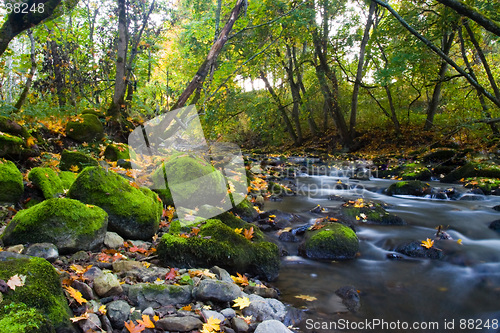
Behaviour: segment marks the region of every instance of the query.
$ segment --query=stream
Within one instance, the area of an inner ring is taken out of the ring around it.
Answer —
[[[381,191],[396,181],[374,178],[368,181],[350,180],[346,177],[302,175],[294,180],[301,195],[285,197],[279,202],[266,201],[264,209],[268,211],[275,209],[299,215],[311,224],[320,216],[309,211],[317,205],[334,210],[344,202],[328,200],[328,195],[337,195],[351,199],[361,198],[389,204],[387,210],[403,218],[408,225],[400,226],[371,225],[359,222],[356,229],[360,244],[360,257],[350,261],[328,262],[313,261],[297,256],[297,243],[281,243],[290,254],[283,258],[279,279],[273,283],[281,292],[281,300],[305,311],[307,320],[299,327],[305,332],[413,331],[417,332],[470,331],[499,332],[500,310],[500,233],[487,228],[489,223],[500,218],[500,213],[491,208],[500,203],[500,196],[480,196],[473,201],[457,200],[439,200],[406,196],[387,196]],[[409,241],[433,239],[440,224],[454,240],[437,241],[435,246],[446,252],[442,260],[418,259],[388,259],[396,245]],[[361,306],[358,312],[340,312],[339,299],[334,292],[342,286],[354,286],[360,295]],[[335,327],[332,323],[339,325],[348,321],[381,324],[375,327],[365,326]],[[338,179],[356,188],[349,190],[334,189]],[[460,186],[435,182],[429,182],[434,187]],[[299,295],[314,296],[316,300],[309,301],[295,297]],[[403,329],[395,324],[399,321],[409,323],[409,328]],[[384,326],[377,320],[387,322]]]

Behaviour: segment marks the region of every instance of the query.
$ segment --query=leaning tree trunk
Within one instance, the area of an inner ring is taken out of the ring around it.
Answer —
[[[300,121],[300,111],[301,101],[300,90],[299,85],[295,82],[294,75],[294,67],[291,49],[287,43],[286,47],[287,51],[286,56],[288,63],[282,62],[284,68],[287,74],[287,79],[289,84],[293,102],[292,113],[292,117],[297,135],[297,141],[299,145],[303,143],[303,139]]]
[[[426,121],[424,126],[424,130],[430,130],[433,125],[433,120],[438,108],[441,95],[442,84],[445,78],[446,73],[448,68],[448,64],[446,61],[442,60],[439,68],[437,81],[433,91],[432,99],[428,106],[427,112],[427,116]],[[451,48],[454,36],[454,32],[452,32],[448,35],[446,32],[443,36],[442,43],[442,49],[444,54],[448,55]]]
[[[35,42],[31,28],[30,30],[29,28],[27,32],[30,39],[31,45],[31,52],[30,54],[31,66],[27,79],[25,86],[19,98],[14,107],[18,111],[20,110],[25,101],[32,84],[33,80],[33,77],[36,71],[37,66],[36,59],[36,55]]]

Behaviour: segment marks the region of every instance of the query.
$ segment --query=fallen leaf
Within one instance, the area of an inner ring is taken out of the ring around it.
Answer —
[[[234,229],[235,233],[240,234],[243,232],[243,228],[236,228]]]
[[[175,268],[170,268],[170,271],[166,274],[165,279],[166,280],[174,280],[177,274],[177,272]]]
[[[35,144],[35,138],[33,137],[29,137],[26,142],[26,145],[30,148],[34,146]]]
[[[462,245],[462,239],[458,239],[457,242],[459,245]]]
[[[251,302],[248,297],[239,297],[234,300],[234,303],[233,307],[238,307],[240,310],[245,308],[249,306]]]
[[[296,295],[295,298],[303,299],[304,300],[309,301],[313,301],[317,300],[317,298],[313,296],[305,295]]]
[[[220,331],[220,320],[211,316],[207,321],[207,322],[203,324],[203,331],[201,332],[216,332]]]
[[[70,171],[75,173],[79,171],[79,167],[75,165],[73,165],[69,168],[69,172]]]
[[[101,305],[98,310],[98,313],[99,311],[102,315],[106,315],[107,311],[106,305]]]
[[[86,312],[82,315],[77,317],[74,317],[70,318],[71,322],[77,322],[81,320],[85,320],[89,318],[89,314],[90,313]]]
[[[146,328],[155,328],[155,326],[153,322],[151,320],[149,316],[150,315],[142,315],[142,320],[138,319],[137,320],[138,324],[142,325]]]
[[[187,305],[181,308],[181,310],[188,311],[192,311],[192,307],[190,303],[189,305]]]
[[[233,276],[231,276],[231,277],[235,283],[239,284],[243,286],[247,286],[249,283],[248,278],[246,276],[242,275],[239,273],[237,273],[237,277]]]
[[[81,292],[69,286],[65,286],[64,288],[72,298],[80,304],[86,303],[88,301],[82,296]]]
[[[246,239],[251,240],[253,238],[254,230],[253,226],[249,229],[245,229],[243,234]]]
[[[425,239],[427,240],[422,241],[422,242],[421,246],[426,248],[428,249],[432,247],[434,243],[434,240],[432,240],[429,238]]]
[[[136,325],[132,322],[134,321],[128,321],[130,322],[125,322],[125,326],[130,333],[139,333],[145,330],[145,327],[142,325]]]
[[[15,288],[24,286],[26,277],[27,276],[23,275],[16,274],[9,279],[6,284],[13,290],[17,289]]]

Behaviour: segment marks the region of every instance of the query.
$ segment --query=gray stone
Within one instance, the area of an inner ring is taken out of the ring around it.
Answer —
[[[266,320],[259,324],[254,332],[255,333],[271,333],[269,332],[276,333],[293,333],[292,331],[287,328],[284,324],[277,320]]]
[[[127,321],[130,314],[130,310],[131,308],[129,304],[125,301],[121,300],[116,300],[118,301],[113,301],[107,304],[106,309],[107,307],[107,315],[113,327],[120,329],[124,327],[124,322]]]
[[[218,279],[226,282],[233,283],[233,281],[229,273],[224,269],[217,266],[215,266],[210,269],[210,271],[215,274],[216,274]]]
[[[219,321],[223,321],[225,320],[225,316],[222,314],[216,311],[210,310],[202,310],[203,317],[207,319],[208,319],[212,317],[221,320]]]
[[[79,291],[83,295],[81,296],[87,300],[97,299],[92,289],[85,283],[81,281],[77,280],[76,280],[72,282],[71,286],[75,289]]]
[[[234,309],[230,308],[226,308],[226,309],[221,310],[221,314],[225,315],[223,316],[227,318],[232,318],[236,316],[236,313]]]
[[[53,262],[59,257],[59,253],[57,248],[54,244],[50,243],[35,243],[31,245],[26,249],[25,254],[29,255],[30,256],[34,256],[43,258],[52,263]]]
[[[20,244],[18,244],[6,248],[5,251],[8,252],[17,253],[22,254],[20,253],[24,252],[24,245]]]
[[[95,266],[93,266],[89,269],[83,274],[84,278],[85,278],[90,281],[94,281],[95,278],[100,275],[104,273],[102,271],[99,267]]]
[[[114,232],[106,232],[106,234],[104,240],[104,245],[112,249],[118,248],[123,245],[124,241],[124,240],[121,236]]]
[[[192,286],[157,285],[144,283],[138,283],[140,284],[133,285],[129,288],[128,293],[129,298],[133,304],[143,310],[149,307],[156,309],[166,305],[189,304],[193,300],[192,293]]]
[[[240,333],[245,333],[249,331],[249,326],[243,319],[238,317],[235,317],[231,319],[231,326],[234,330],[235,332]]]
[[[121,294],[123,290],[117,278],[114,274],[110,273],[104,273],[94,278],[94,289],[99,297],[104,297],[113,296]]]
[[[199,329],[203,326],[203,323],[197,318],[190,316],[184,317],[167,317],[160,320],[155,323],[155,327],[162,330],[167,331],[186,332]]]
[[[146,309],[142,311],[142,315],[146,315],[153,316],[155,315],[155,312],[153,308],[151,307],[150,307],[146,308]]]
[[[250,294],[255,294],[265,298],[274,298],[278,299],[279,296],[277,291],[275,289],[271,288],[260,287],[254,286],[247,286],[244,288],[244,292]]]
[[[84,333],[85,332],[101,331],[101,329],[100,329],[102,325],[100,320],[98,316],[97,315],[93,313],[89,313],[87,319],[78,322],[80,327]]]
[[[228,302],[233,300],[242,295],[239,287],[233,283],[223,281],[213,280],[206,279],[201,281],[198,287],[194,290],[194,295],[197,300],[205,301],[207,300],[221,302]]]
[[[144,267],[142,263],[137,261],[129,260],[119,260],[121,261],[117,261],[112,264],[113,270],[113,271],[117,273],[122,272],[126,272],[130,271],[134,269],[139,269]]]
[[[250,315],[258,321],[262,321],[269,320],[273,319],[281,321],[283,320],[286,314],[286,308],[284,304],[279,301],[275,299],[266,299],[260,296],[252,294],[248,296],[249,300],[251,302],[249,306],[243,309],[243,313],[246,317]]]
[[[348,310],[352,312],[356,312],[359,310],[360,306],[360,299],[359,294],[356,289],[352,286],[345,286],[340,288],[335,291],[335,294],[342,298],[342,303],[346,306]]]

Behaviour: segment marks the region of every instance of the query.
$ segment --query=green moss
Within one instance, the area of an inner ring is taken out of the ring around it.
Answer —
[[[270,193],[278,195],[287,194],[293,194],[293,191],[280,184],[274,182],[270,182],[268,183],[268,187],[267,189]]]
[[[408,195],[423,196],[430,193],[430,185],[422,182],[418,180],[411,180],[409,181],[402,181],[391,184],[385,192],[389,195]]]
[[[55,171],[50,168],[35,167],[29,172],[28,179],[37,187],[42,191],[45,198],[47,199],[54,198],[63,193],[63,185],[61,180]]]
[[[13,162],[1,159],[0,160],[0,202],[4,202],[13,203],[17,202],[21,197],[23,193],[24,189],[23,182],[23,178],[21,173]]]
[[[300,250],[302,254],[311,259],[318,259],[341,260],[354,258],[359,249],[359,242],[356,235],[352,229],[339,223],[326,223],[324,227],[318,230],[310,231],[306,231],[306,240]]]
[[[492,194],[493,191],[498,191],[500,187],[500,179],[495,179],[479,177],[471,177],[466,179],[465,178],[464,187],[467,188],[477,188],[481,189],[484,193],[488,195]]]
[[[69,189],[77,177],[77,174],[70,171],[62,171],[59,173],[59,177],[62,183],[63,190],[64,189]]]
[[[103,126],[98,117],[92,114],[85,114],[80,116],[78,120],[68,122],[66,126],[66,135],[71,138],[79,142],[89,142],[102,139],[104,136],[104,130]]]
[[[8,259],[1,261],[0,270],[0,279],[7,280],[15,274],[26,275],[25,285],[9,291],[3,294],[4,300],[2,305],[7,306],[13,303],[24,303],[27,307],[36,309],[42,313],[44,317],[48,319],[57,330],[65,330],[72,332],[72,325],[69,320],[72,315],[62,290],[58,274],[49,262],[44,259],[35,257],[30,258]],[[13,305],[14,309],[17,306]]]
[[[493,164],[470,162],[456,169],[443,178],[442,177],[441,182],[449,182],[447,183],[455,182],[463,178],[479,177],[490,178],[500,178],[500,166]]]
[[[2,116],[0,116],[0,132],[7,133],[25,138],[26,139],[30,137],[31,136],[27,129],[24,127],[16,123],[16,122],[9,118]]]
[[[130,185],[128,181],[113,171],[108,171],[99,167],[87,167],[80,173],[68,192],[68,196],[88,204],[96,205],[104,209],[109,214],[109,229],[117,232],[123,237],[146,240],[153,236],[159,227],[159,222],[162,212],[162,205],[158,196],[148,189],[138,189]]]
[[[55,198],[47,200],[28,209],[19,211],[7,226],[1,237],[3,241],[6,245],[47,242],[55,244],[62,253],[77,250],[90,250],[102,243],[107,225],[107,215],[105,211],[98,207],[94,206],[88,206],[78,201],[64,198]],[[98,238],[99,234],[101,236],[100,243]]]
[[[104,152],[104,156],[107,160],[114,161],[121,159],[127,160],[136,155],[132,153],[131,153],[128,145],[121,143],[117,143],[119,144],[109,144],[106,148]]]
[[[0,309],[0,333],[51,333],[56,331],[47,319],[36,309],[27,307],[24,303],[16,303],[14,302]]]
[[[249,200],[245,198],[244,200],[240,202],[237,206],[232,209],[231,211],[236,214],[246,221],[251,221],[255,220],[258,216],[258,213],[254,207],[254,206]]]
[[[207,220],[200,230],[198,236],[185,238],[169,233],[164,235],[158,247],[158,253],[163,265],[179,267],[211,267],[215,265],[226,268],[232,272],[247,272],[259,275],[264,279],[271,280],[276,279],[279,268],[279,252],[277,246],[271,243],[258,241],[256,237],[251,241],[236,233],[233,228],[216,219]],[[255,226],[253,230],[258,230]]]
[[[245,221],[240,218],[229,212],[224,213],[219,215],[214,218],[219,220],[228,226],[233,230],[237,228],[249,229],[254,226],[254,236],[253,240],[258,241],[262,241],[266,239],[262,231],[257,227],[252,224]]]
[[[97,166],[99,161],[83,153],[76,151],[72,151],[64,150],[61,155],[60,165],[59,166],[60,170],[65,171],[70,171],[71,168],[77,166],[79,171],[88,166]]]

